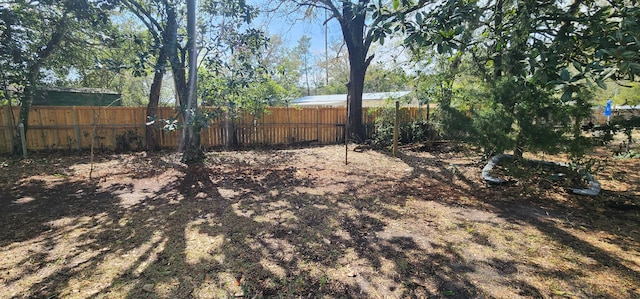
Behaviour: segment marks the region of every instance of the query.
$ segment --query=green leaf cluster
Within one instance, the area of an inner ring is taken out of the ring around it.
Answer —
[[[440,105],[437,115],[446,136],[472,141],[488,153],[509,151],[520,152],[524,151],[567,152],[579,155],[595,143],[586,139],[580,128],[592,115],[591,106],[597,93],[593,90],[607,88],[609,80],[625,80],[622,84],[633,86],[639,71],[639,3],[635,1],[609,1],[605,4],[594,1],[574,1],[569,3],[553,1],[443,1],[435,6],[434,12],[417,12],[412,20],[405,22],[405,43],[411,51],[414,61],[436,60],[426,65],[437,68],[436,74],[442,79],[426,89]]]

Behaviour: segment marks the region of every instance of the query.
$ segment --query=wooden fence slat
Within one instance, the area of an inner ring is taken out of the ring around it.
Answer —
[[[12,147],[14,143],[14,137],[15,135],[13,131],[14,129],[14,125],[13,112],[9,106],[4,106],[2,116],[3,121],[0,122],[3,126],[4,136],[4,140],[1,141],[4,146],[4,152],[12,152]]]
[[[74,132],[76,140],[76,149],[79,150],[82,148],[82,143],[80,129],[78,117],[78,114],[76,106],[72,106],[72,118],[74,130]]]

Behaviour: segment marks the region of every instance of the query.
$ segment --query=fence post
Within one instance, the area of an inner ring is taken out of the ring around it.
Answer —
[[[395,118],[394,122],[393,143],[393,148],[392,153],[393,151],[393,157],[397,157],[398,147],[398,134],[399,128],[398,130],[399,122],[399,101],[395,101]]]
[[[320,133],[320,108],[318,107],[316,107],[316,139],[318,144],[322,144]]]
[[[72,106],[72,118],[75,136],[76,138],[76,148],[78,151],[81,150],[82,146],[81,139],[81,135],[78,118],[77,110],[76,106]]]
[[[26,138],[25,133],[24,125],[23,123],[19,123],[19,128],[21,140],[22,150],[23,154],[23,158],[27,158]]]

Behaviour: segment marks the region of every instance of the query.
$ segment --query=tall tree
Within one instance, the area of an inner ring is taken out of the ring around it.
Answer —
[[[153,67],[153,78],[150,90],[146,113],[147,120],[150,123],[157,118],[157,114],[164,75],[171,44],[172,30],[177,30],[174,9],[168,1],[161,1],[162,5],[158,5],[154,1],[136,0],[120,0],[123,6],[137,17],[141,23],[145,25],[147,32],[152,36],[152,43],[148,49],[144,49],[136,54],[140,57],[138,67],[144,69],[148,67],[144,63],[150,54],[155,54],[155,64]],[[158,131],[155,126],[147,125],[145,131],[146,148],[150,151],[154,151],[159,149],[158,136]],[[139,69],[133,72],[140,72]]]
[[[304,8],[308,11],[316,9],[320,9],[329,12],[329,19],[324,22],[328,22],[332,19],[338,20],[344,40],[348,50],[350,71],[348,86],[348,102],[350,138],[363,141],[365,137],[364,127],[362,121],[362,96],[366,71],[375,55],[369,52],[372,43],[378,41],[382,44],[387,36],[400,29],[400,27],[392,27],[393,23],[402,20],[409,14],[427,5],[427,0],[412,1],[408,0],[398,0],[373,3],[369,0],[294,0],[293,3],[299,8]]]
[[[24,132],[28,131],[29,110],[33,101],[36,89],[43,77],[42,70],[53,67],[56,62],[52,59],[56,54],[72,44],[75,36],[84,35],[86,39],[92,39],[90,32],[98,31],[109,22],[107,10],[112,7],[108,0],[82,1],[65,0],[61,1],[41,1],[35,2],[22,0],[18,0],[7,4],[3,4],[0,10],[1,25],[2,32],[0,36],[3,41],[0,50],[3,72],[11,73],[11,83],[14,87],[18,86],[22,87],[20,99],[20,110],[18,122],[24,126]],[[13,147],[19,151],[19,144]]]
[[[184,6],[178,2],[167,0],[154,1],[150,0],[120,0],[122,4],[144,24],[153,38],[154,43],[151,48],[155,50],[156,61],[154,68],[154,78],[151,87],[147,115],[148,119],[155,119],[156,117],[161,88],[166,66],[169,62],[172,72],[176,96],[184,122],[186,122],[190,114],[188,98],[189,94],[187,71],[187,58],[191,56],[190,50],[195,47],[195,43],[191,43],[189,38],[185,41],[180,32],[179,24],[186,16],[179,14],[184,11]],[[147,138],[147,150],[157,150],[157,132],[153,126],[147,126],[146,132]],[[182,136],[180,150],[186,150],[192,143],[190,139],[192,135],[185,132]],[[191,13],[189,4],[186,11]]]
[[[203,83],[199,91],[206,104],[224,108],[225,132],[225,144],[229,149],[239,145],[236,133],[236,121],[240,115],[241,110],[255,116],[260,115],[266,106],[275,103],[274,97],[284,96],[286,92],[271,79],[267,61],[262,56],[262,51],[268,41],[260,30],[249,30],[245,32],[237,32],[228,36],[232,39],[222,44],[230,51],[224,51],[206,59],[201,77]],[[223,49],[221,43],[218,51]]]
[[[269,41],[263,52],[259,52],[260,56],[260,65],[269,71],[269,80],[272,80],[275,88],[273,93],[274,99],[269,103],[276,105],[286,104],[291,100],[301,95],[302,91],[299,85],[301,76],[302,62],[299,56],[296,54],[294,49],[284,47],[282,39],[279,35],[269,36]],[[281,87],[281,93],[279,89],[276,85]]]
[[[298,40],[298,45],[294,48],[294,52],[299,58],[302,64],[301,67],[301,72],[304,77],[304,81],[306,89],[306,95],[311,95],[310,82],[309,75],[311,60],[311,55],[310,51],[311,45],[311,39],[308,35],[304,35]]]
[[[328,71],[328,81],[325,77],[325,84],[317,84],[318,94],[345,94],[348,92],[346,84],[349,82],[349,64],[348,53],[343,42],[339,42],[329,45],[328,49],[332,53],[327,55],[330,58],[326,61],[320,62],[321,63],[320,67]]]
[[[188,60],[189,70],[188,87],[186,95],[185,124],[183,131],[183,137],[181,143],[185,141],[182,161],[188,164],[201,162],[204,157],[201,147],[201,127],[197,122],[196,117],[198,108],[197,103],[197,86],[198,56],[196,24],[196,0],[187,0],[187,38],[188,36],[187,46],[189,61]]]
[[[202,1],[199,5],[201,18],[194,17],[198,3],[189,2],[186,8],[179,1],[161,0],[121,0],[126,7],[138,17],[151,33],[158,49],[156,53],[155,77],[151,94],[155,98],[150,100],[148,112],[150,118],[153,112],[152,108],[156,106],[165,65],[167,61],[172,71],[176,96],[185,125],[181,142],[181,148],[184,152],[183,160],[189,162],[198,160],[201,156],[199,133],[205,119],[200,116],[197,107],[197,91],[190,91],[190,86],[196,86],[198,64],[196,60],[190,61],[186,59],[197,59],[200,55],[205,60],[215,60],[224,51],[220,51],[221,44],[227,42],[233,42],[234,32],[244,24],[249,23],[255,16],[256,10],[242,1],[228,1],[208,0]],[[184,21],[186,12],[187,29],[198,30],[201,37],[196,44],[193,40],[198,31],[188,31],[185,40],[184,29],[179,27]]]

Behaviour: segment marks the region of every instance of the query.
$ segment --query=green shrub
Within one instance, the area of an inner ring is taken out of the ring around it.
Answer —
[[[424,120],[407,121],[408,117],[401,112],[399,124],[399,134],[398,139],[399,143],[406,144],[422,142],[422,141],[439,139],[440,135],[437,130],[435,125],[431,122]],[[395,117],[395,107],[391,107],[387,105],[381,108],[380,113],[375,122],[376,132],[373,137],[373,143],[378,146],[385,147],[393,144],[393,140]]]
[[[523,152],[537,152],[556,153],[560,152],[581,153],[593,145],[580,135],[576,130],[584,118],[591,113],[589,102],[590,93],[581,93],[572,99],[574,103],[565,103],[551,91],[527,81],[514,78],[503,78],[490,88],[490,92],[483,94],[478,93],[471,97],[458,98],[452,103],[453,107],[443,107],[439,121],[443,123],[444,134],[452,139],[469,142],[482,148],[487,155],[509,151],[519,154]],[[464,94],[474,95],[470,91]]]

